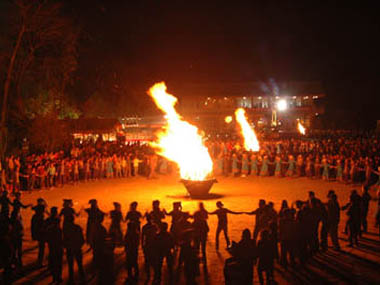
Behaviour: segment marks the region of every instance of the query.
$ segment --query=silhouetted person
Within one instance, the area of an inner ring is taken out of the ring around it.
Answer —
[[[157,226],[152,223],[149,215],[146,216],[147,222],[142,228],[141,242],[144,256],[144,266],[147,277],[147,281],[151,280],[150,279],[150,272],[152,267],[153,269],[154,265],[154,261],[155,241],[157,233]]]
[[[122,212],[121,211],[121,207],[120,203],[116,202],[113,203],[115,208],[110,213],[111,220],[111,224],[109,230],[109,234],[112,240],[113,246],[114,247],[120,246],[122,244],[123,236],[121,228],[121,223],[123,220]]]
[[[371,198],[370,194],[368,192],[368,186],[363,186],[363,193],[361,199],[361,223],[362,231],[366,233],[367,233],[368,228],[367,217],[368,215],[369,205]]]
[[[168,213],[165,212],[167,211],[164,211],[166,215],[170,216],[172,217],[170,231],[176,243],[178,243],[179,235],[179,223],[183,216],[182,207],[181,202],[173,202],[173,210]]]
[[[192,245],[192,238],[193,240],[192,234],[192,230],[189,230],[182,234],[181,251],[182,256],[184,265],[184,271],[185,281],[187,285],[193,285],[197,284],[196,280],[196,276],[199,276],[200,272],[199,271],[199,261],[197,253],[197,251]]]
[[[72,199],[64,199],[63,202],[63,207],[60,212],[59,215],[59,217],[63,217],[63,231],[65,231],[66,224],[68,220],[71,220],[76,217],[74,216],[79,216],[79,213],[76,213],[73,207],[73,204]]]
[[[86,240],[89,245],[93,248],[94,236],[94,231],[95,225],[97,225],[99,221],[99,220],[103,220],[104,216],[104,212],[101,211],[98,207],[97,201],[96,199],[92,199],[87,202],[91,205],[90,208],[86,208],[85,211],[88,215],[86,227]]]
[[[41,266],[43,265],[44,253],[46,240],[45,238],[45,234],[44,215],[46,211],[46,207],[47,207],[46,203],[42,198],[38,198],[40,199],[37,199],[37,205],[32,207],[32,210],[36,213],[32,216],[31,227],[31,231],[32,239],[36,241],[38,241],[38,265]]]
[[[296,249],[297,255],[301,264],[304,265],[308,257],[309,257],[308,242],[312,228],[309,224],[309,212],[310,210],[308,206],[306,207],[302,201],[298,200],[297,199],[296,204],[297,211],[295,217],[297,229],[296,234],[297,234],[296,243]]]
[[[154,200],[152,203],[152,210],[149,214],[153,224],[155,224],[159,229],[163,219],[165,219],[165,213],[160,208],[160,201],[158,200]]]
[[[337,199],[337,195],[333,193],[333,194],[329,195],[329,199],[327,205],[328,221],[329,233],[335,250],[340,250],[340,247],[338,237],[338,228],[340,220],[340,207]]]
[[[30,206],[29,205],[25,205],[21,203],[20,199],[21,195],[18,191],[15,195],[16,197],[13,202],[13,209],[11,214],[12,234],[12,239],[14,250],[14,258],[16,266],[20,267],[21,269],[22,265],[22,246],[23,242],[24,230],[22,219],[21,212],[20,213],[21,208],[25,209]]]
[[[13,205],[13,204],[8,197],[8,191],[3,191],[0,197],[0,205],[1,207],[0,216],[7,218],[9,218],[9,214],[10,210],[9,205]]]
[[[154,269],[154,279],[153,284],[161,284],[162,267],[164,259],[166,259],[166,261],[171,281],[173,277],[173,258],[174,240],[172,236],[168,231],[168,224],[164,222],[160,226],[160,230],[156,237],[154,244],[155,244],[154,249],[155,264]]]
[[[11,284],[12,272],[12,259],[14,255],[12,239],[11,226],[9,218],[4,217],[0,215],[0,260],[1,268],[3,268],[3,284]]]
[[[234,284],[250,285],[253,284],[253,277],[254,273],[253,268],[256,262],[257,254],[257,250],[255,245],[255,241],[251,238],[251,234],[248,228],[242,231],[242,239],[237,243],[233,242],[233,243],[229,251],[233,257],[226,259],[224,268],[225,282],[227,285]]]
[[[258,255],[258,272],[260,284],[264,284],[263,272],[267,273],[266,274],[266,278],[268,284],[269,283],[273,281],[273,275],[274,265],[275,253],[273,249],[273,241],[271,240],[269,232],[267,230],[263,230],[261,233],[261,237],[257,245]]]
[[[349,246],[352,247],[354,243],[358,246],[358,238],[360,233],[361,215],[361,201],[360,196],[355,192],[357,191],[353,191],[350,197],[350,202],[346,205],[342,207],[342,210],[347,210],[348,221],[347,222],[349,230]]]
[[[266,227],[268,226],[268,217],[266,213],[267,211],[266,203],[265,200],[261,199],[259,201],[259,207],[255,210],[245,214],[252,215],[256,215],[255,225],[253,235],[253,239],[256,240],[260,231]]]
[[[223,203],[219,200],[216,204],[216,205],[218,209],[213,212],[209,213],[209,214],[213,215],[217,215],[218,221],[216,232],[216,240],[215,247],[216,245],[216,250],[219,250],[219,236],[222,231],[223,231],[225,237],[227,248],[230,246],[230,242],[228,234],[228,223],[227,214],[241,214],[241,212],[234,212],[224,207]]]
[[[49,263],[48,267],[50,271],[53,278],[53,282],[58,284],[62,282],[62,266],[63,250],[63,246],[62,231],[60,227],[60,220],[58,214],[57,207],[52,207],[50,211],[50,217],[46,219],[45,223],[46,231],[46,239],[48,244],[49,252],[48,259]]]
[[[205,265],[207,264],[206,251],[207,238],[209,230],[209,227],[207,222],[208,216],[208,212],[205,210],[203,202],[201,202],[200,201],[198,210],[194,213],[193,217],[194,219],[193,223],[194,233],[194,243],[195,249],[196,249],[198,253],[200,249],[201,250],[203,263]]]
[[[138,228],[138,224],[134,222],[129,222],[127,228],[127,230],[124,241],[125,242],[126,262],[126,266],[129,280],[136,281],[138,280],[139,273],[138,260],[138,249],[140,241],[139,231]]]
[[[280,258],[280,264],[285,268],[287,268],[289,262],[293,267],[294,263],[296,243],[297,225],[291,210],[287,209],[282,212],[282,216],[279,221],[279,237],[281,253]],[[288,260],[289,255],[289,261]]]
[[[107,254],[107,245],[106,241],[107,237],[107,232],[106,228],[102,224],[104,219],[104,215],[100,215],[96,221],[93,226],[93,260],[94,264],[98,277],[98,284],[106,284],[106,282],[109,282],[110,275],[109,268],[110,264],[106,264],[109,262]]]
[[[140,220],[142,216],[142,215],[137,209],[138,203],[134,201],[130,204],[130,208],[126,216],[125,220],[128,222],[130,222],[135,223],[138,230],[140,232],[141,223]]]
[[[69,282],[70,284],[74,283],[74,258],[76,261],[81,282],[81,283],[85,283],[85,275],[83,267],[83,260],[82,247],[85,241],[84,239],[83,232],[82,228],[78,225],[74,223],[73,217],[68,218],[66,227],[63,233],[63,238],[64,246],[66,249],[66,254],[69,272]]]

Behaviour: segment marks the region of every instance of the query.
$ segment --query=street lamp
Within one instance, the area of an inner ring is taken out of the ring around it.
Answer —
[[[277,126],[277,111],[281,111],[280,112],[287,110],[288,106],[288,104],[286,100],[285,99],[281,99],[277,101],[274,108],[272,108],[272,123],[271,121],[272,126]]]

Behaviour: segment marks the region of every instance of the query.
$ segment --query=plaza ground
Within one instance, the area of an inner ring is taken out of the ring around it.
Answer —
[[[148,180],[142,177],[125,179],[114,179],[67,185],[61,188],[31,192],[24,192],[22,200],[25,204],[36,203],[36,199],[40,197],[44,198],[50,207],[55,206],[61,207],[63,198],[71,198],[74,202],[74,208],[78,211],[88,207],[88,200],[93,198],[98,200],[99,208],[106,212],[112,210],[114,201],[121,202],[124,215],[128,209],[130,201],[139,201],[139,210],[143,213],[150,210],[152,200],[160,199],[162,208],[170,210],[174,201],[182,201],[183,210],[192,213],[196,210],[199,200],[192,200],[187,197],[185,189],[176,176],[161,176],[156,179]],[[306,265],[305,269],[298,268],[287,271],[276,265],[275,280],[280,284],[324,284],[328,283],[345,284],[349,283],[366,284],[374,284],[380,281],[380,242],[374,225],[375,221],[376,202],[371,201],[369,215],[369,232],[361,239],[359,248],[347,248],[347,236],[342,233],[347,216],[342,212],[339,232],[342,252],[336,252],[329,249],[325,254],[319,254]],[[350,191],[356,187],[335,182],[328,182],[303,178],[245,177],[247,178],[220,177],[217,184],[212,187],[210,198],[204,201],[207,210],[212,211],[216,208],[215,203],[219,200],[223,201],[225,207],[235,211],[251,211],[257,208],[259,198],[274,202],[277,211],[283,199],[287,199],[290,204],[298,199],[307,200],[307,191],[313,190],[319,198],[325,201],[328,190],[335,189],[341,206],[348,202]],[[25,229],[24,254],[24,273],[18,277],[16,284],[49,284],[51,280],[46,267],[37,270],[34,265],[37,258],[37,243],[31,240],[30,229],[30,224],[32,213],[30,209],[22,210]],[[223,270],[224,260],[231,255],[224,249],[225,241],[221,234],[221,252],[215,252],[215,240],[216,216],[210,216],[209,220],[210,232],[207,246],[208,272],[204,272],[201,266],[201,274],[198,278],[199,284],[224,284]],[[244,228],[252,230],[254,226],[254,217],[246,215],[229,215],[229,232],[231,240],[238,241]],[[124,266],[124,254],[122,249],[117,249],[115,253],[115,274],[117,284],[123,284],[126,277],[126,272]],[[87,215],[83,212],[76,221],[85,229]],[[88,268],[92,254],[85,247],[84,262]],[[141,284],[144,284],[145,279],[141,249],[140,254]],[[67,268],[65,257],[63,275],[66,282],[68,273]],[[104,224],[108,228],[110,220],[107,216]],[[257,273],[255,269],[254,283],[258,283]],[[96,278],[88,280],[92,284],[96,283]],[[182,276],[177,284],[184,284]],[[127,225],[123,224],[123,232]],[[165,220],[170,223],[170,217]],[[371,195],[375,195],[372,190]]]

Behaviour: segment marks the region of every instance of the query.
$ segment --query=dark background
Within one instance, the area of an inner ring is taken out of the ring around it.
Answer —
[[[133,96],[127,90],[133,90],[138,94],[145,91],[154,81],[165,80],[168,84],[186,82],[215,82],[232,81],[243,82],[252,81],[313,80],[321,81],[327,96],[326,121],[337,127],[373,128],[376,119],[380,119],[378,112],[379,105],[379,33],[378,10],[373,2],[362,1],[353,3],[337,1],[259,1],[224,1],[119,1],[91,0],[77,1],[72,0],[67,3],[85,32],[79,52],[79,68],[76,75],[78,79],[72,90],[76,98],[83,101],[101,85],[109,90],[108,98],[116,101],[118,96]]]

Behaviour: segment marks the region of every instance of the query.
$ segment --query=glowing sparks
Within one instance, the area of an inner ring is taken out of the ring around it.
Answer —
[[[301,124],[299,120],[298,119],[297,127],[300,134],[304,135],[306,134],[306,130],[304,126]]]
[[[235,111],[235,117],[241,128],[241,133],[244,139],[244,146],[247,151],[255,151],[255,152],[259,151],[259,143],[254,130],[253,130],[249,124],[245,115],[245,110],[242,108],[240,108]]]
[[[225,118],[225,122],[228,124],[232,122],[233,119],[232,116],[226,116]]]
[[[197,127],[183,120],[174,107],[178,99],[165,91],[167,88],[164,82],[154,84],[147,93],[152,97],[158,108],[164,112],[167,123],[161,131],[157,133],[157,137],[156,141],[151,143],[152,147],[156,149],[157,153],[176,163],[179,166],[181,178],[189,180],[205,180],[211,174],[213,167],[212,161],[210,156],[208,150],[203,143],[203,138],[199,133]]]

